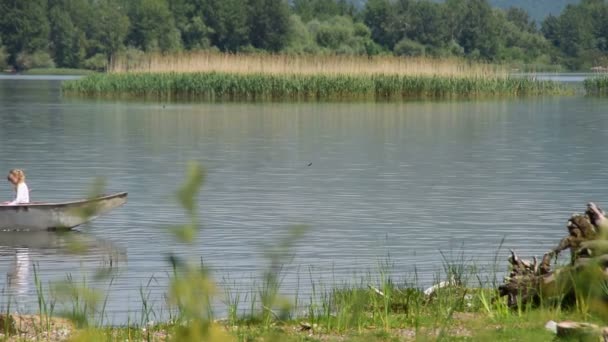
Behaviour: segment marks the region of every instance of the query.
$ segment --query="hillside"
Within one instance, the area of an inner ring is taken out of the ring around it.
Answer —
[[[530,15],[534,19],[538,22],[540,22],[547,16],[551,14],[557,15],[569,4],[574,4],[579,2],[579,0],[503,0],[490,0],[490,3],[494,6],[502,8],[517,7],[525,9]]]
[[[501,8],[518,7],[525,9],[535,21],[539,23],[547,16],[551,14],[557,15],[569,4],[574,4],[580,2],[580,0],[488,0],[493,6]],[[366,0],[352,0],[353,3],[359,7],[364,7]],[[438,1],[442,0],[435,0]]]

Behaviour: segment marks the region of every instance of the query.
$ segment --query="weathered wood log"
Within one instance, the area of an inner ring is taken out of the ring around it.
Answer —
[[[589,323],[581,322],[566,321],[558,323],[551,321],[544,326],[549,330],[561,338],[582,340],[599,341],[608,341],[608,328],[603,328],[597,325]]]
[[[499,296],[507,296],[508,305],[512,307],[523,304],[538,304],[541,299],[559,296],[569,297],[574,289],[576,276],[586,271],[600,271],[601,276],[608,278],[608,240],[604,240],[608,231],[608,221],[603,210],[593,203],[589,203],[584,214],[573,214],[567,224],[568,235],[554,248],[545,254],[540,264],[535,257],[532,261],[522,259],[512,250],[509,259],[510,271],[504,282],[499,288]],[[571,253],[570,265],[555,270],[551,269],[552,261],[556,259],[561,252],[568,249]]]

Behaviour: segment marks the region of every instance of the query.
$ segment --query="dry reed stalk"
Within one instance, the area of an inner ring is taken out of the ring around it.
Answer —
[[[408,58],[389,56],[366,57],[361,56],[321,55],[249,54],[228,54],[213,52],[183,52],[174,54],[164,54],[152,53],[132,58],[123,55],[115,57],[107,70],[112,73],[141,72],[161,73],[168,72],[186,73],[193,72],[216,72],[238,74],[286,74],[323,75],[364,75],[379,74],[409,76],[445,76],[480,77],[508,77],[505,67],[490,64],[470,62],[462,59],[452,58],[441,59],[421,57],[412,57]]]

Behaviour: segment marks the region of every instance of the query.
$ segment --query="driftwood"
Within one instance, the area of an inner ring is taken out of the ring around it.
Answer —
[[[577,276],[585,272],[592,271],[597,276],[598,272],[606,278],[608,267],[608,242],[605,238],[608,231],[608,220],[602,210],[593,203],[589,203],[584,214],[573,214],[567,224],[568,236],[561,240],[557,246],[545,254],[539,263],[535,256],[532,261],[521,259],[513,250],[509,258],[510,272],[504,283],[499,288],[500,297],[506,296],[509,307],[525,304],[538,304],[542,299],[554,297],[570,298],[574,295]],[[571,255],[570,265],[552,270],[552,261],[557,259],[558,255],[569,248]]]
[[[549,321],[545,326],[547,330],[552,332],[561,338],[566,338],[572,340],[588,340],[603,341],[608,342],[608,327],[601,327],[596,324],[567,321],[557,323],[553,321]]]

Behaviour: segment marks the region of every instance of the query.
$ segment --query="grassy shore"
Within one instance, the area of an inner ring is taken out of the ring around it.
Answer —
[[[608,74],[594,77],[589,78],[584,81],[584,86],[587,93],[591,95],[608,96]]]
[[[33,68],[35,69],[30,69],[23,72],[23,74],[28,75],[50,75],[71,76],[90,75],[95,73],[95,71],[83,69],[61,68]]]
[[[496,290],[489,288],[468,288],[460,286],[451,286],[439,289],[431,295],[425,295],[418,287],[398,286],[387,282],[372,288],[357,287],[336,289],[322,295],[323,300],[311,302],[306,308],[307,314],[300,316],[283,313],[278,309],[267,310],[259,303],[249,312],[220,319],[210,316],[191,317],[179,315],[167,322],[109,327],[89,323],[75,322],[70,324],[68,320],[45,314],[17,317],[15,327],[9,334],[8,324],[4,325],[4,336],[11,336],[13,340],[37,340],[58,341],[68,339],[74,341],[283,341],[518,341],[548,341],[556,336],[544,327],[548,321],[577,321],[592,322],[602,325],[602,316],[597,316],[583,303],[568,310],[550,304],[513,310],[506,307],[504,300],[498,298]],[[151,308],[142,308],[143,313]]]
[[[92,96],[115,96],[161,98],[195,98],[209,100],[384,100],[455,98],[559,94],[569,91],[557,83],[548,81],[538,81],[521,77],[510,77],[503,67],[454,59],[445,60],[421,58],[317,56],[257,55],[242,55],[203,53],[172,55],[145,55],[134,58],[119,57],[112,61],[107,74],[92,75],[82,79],[64,83],[63,90],[69,94],[82,94]]]

